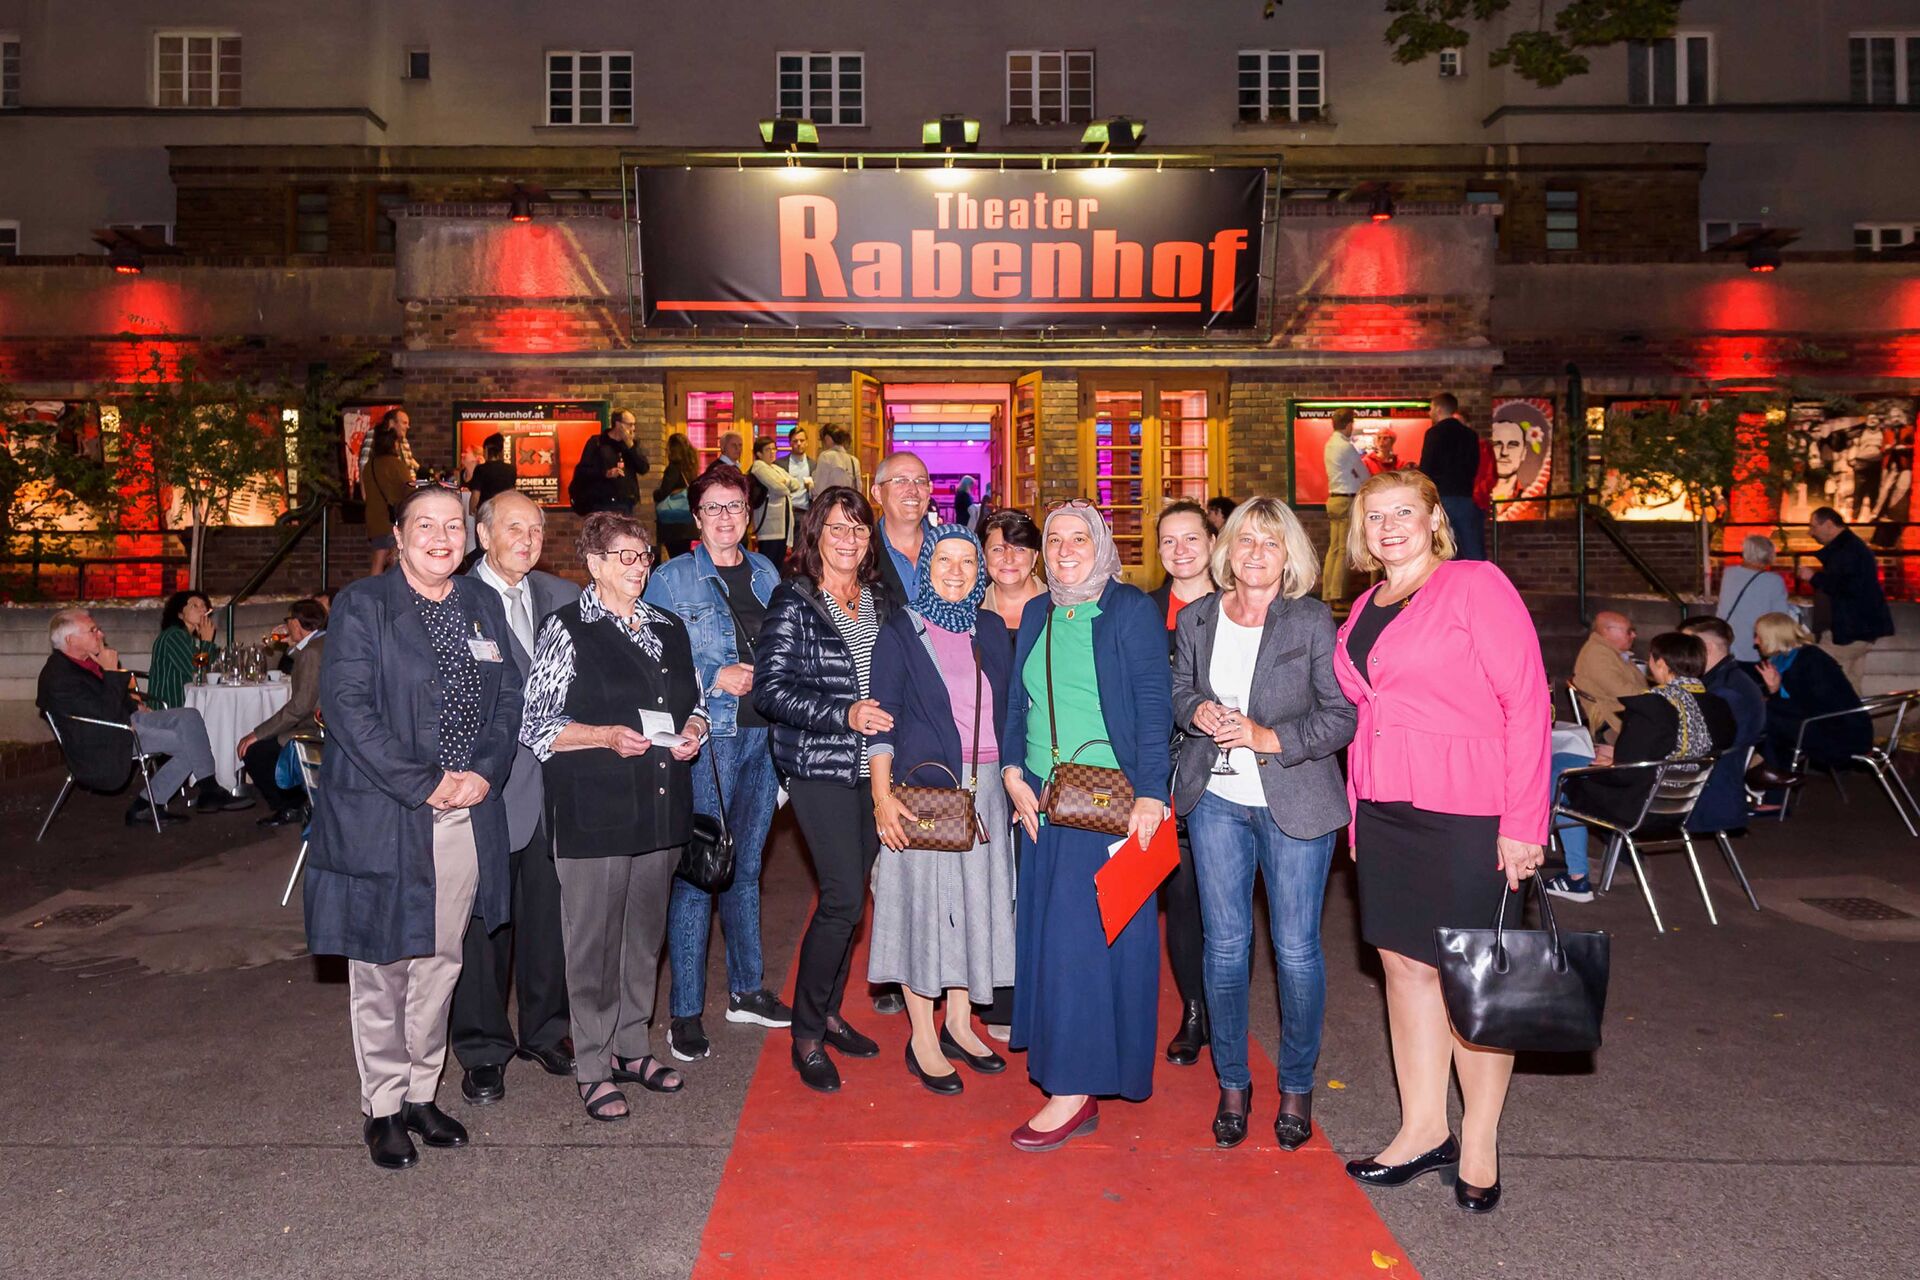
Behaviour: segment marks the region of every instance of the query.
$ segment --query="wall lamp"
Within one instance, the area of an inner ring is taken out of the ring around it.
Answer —
[[[958,114],[943,114],[938,119],[924,122],[922,129],[922,150],[949,152],[977,150],[980,136],[980,121]]]

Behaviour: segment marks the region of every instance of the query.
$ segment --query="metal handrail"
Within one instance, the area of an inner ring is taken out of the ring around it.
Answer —
[[[1590,492],[1573,491],[1532,496],[1489,500],[1495,516],[1499,506],[1520,503],[1549,503],[1557,501],[1576,502],[1576,530],[1579,536],[1577,552],[1579,612],[1582,622],[1588,622],[1585,536],[1586,517],[1591,516],[1595,523],[1648,585],[1661,594],[1677,609],[1680,619],[1689,616],[1693,609],[1641,555],[1624,540],[1613,517],[1593,499],[1597,496]],[[1489,521],[1492,531],[1489,547],[1489,559],[1498,563],[1500,521],[1494,518]]]
[[[1586,503],[1580,509],[1582,513],[1593,515],[1596,525],[1641,577],[1676,608],[1679,620],[1687,617],[1691,610],[1688,604],[1642,556],[1628,544],[1616,527],[1616,521],[1596,504]]]
[[[328,577],[328,522],[335,499],[317,496],[303,506],[283,515],[278,523],[290,524],[290,530],[279,546],[230,598],[223,608],[226,647],[233,645],[238,607],[256,592],[316,525],[322,529],[321,573],[323,585]]]

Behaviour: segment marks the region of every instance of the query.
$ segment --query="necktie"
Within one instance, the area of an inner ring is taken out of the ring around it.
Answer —
[[[508,620],[513,633],[530,659],[534,653],[535,645],[533,625],[525,587],[517,585],[506,589],[505,593],[508,603]]]

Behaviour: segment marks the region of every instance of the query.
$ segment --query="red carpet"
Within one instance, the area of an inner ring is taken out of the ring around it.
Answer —
[[[866,1000],[864,940],[855,954],[847,1006],[850,1022],[880,1042],[880,1056],[861,1062],[834,1052],[844,1088],[830,1097],[806,1090],[791,1067],[787,1033],[769,1034],[704,1235],[694,1280],[741,1276],[1137,1276],[1172,1269],[1184,1277],[1417,1277],[1415,1270],[1318,1130],[1309,1146],[1287,1154],[1273,1141],[1274,1067],[1256,1044],[1252,1053],[1256,1109],[1249,1139],[1234,1151],[1216,1151],[1208,1130],[1218,1091],[1207,1057],[1190,1069],[1159,1063],[1148,1103],[1102,1102],[1100,1130],[1050,1154],[1018,1153],[1007,1138],[1044,1100],[1026,1078],[1024,1055],[1011,1054],[1005,1075],[982,1077],[961,1066],[966,1093],[952,1098],[932,1095],[909,1076],[903,1061],[908,1019],[876,1015]],[[1170,973],[1162,981],[1162,1045],[1179,1016]]]

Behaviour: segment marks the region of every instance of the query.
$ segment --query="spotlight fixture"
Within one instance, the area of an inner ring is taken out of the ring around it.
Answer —
[[[1369,199],[1369,218],[1376,223],[1383,223],[1391,220],[1395,213],[1395,205],[1389,188],[1383,185],[1374,189]]]
[[[1740,252],[1744,254],[1745,266],[1749,272],[1762,274],[1773,273],[1781,268],[1783,260],[1782,249],[1798,238],[1800,233],[1797,229],[1773,227],[1756,227],[1732,235],[1710,246],[1709,252]]]
[[[1132,152],[1138,148],[1145,136],[1147,122],[1122,116],[1090,123],[1083,132],[1082,145],[1083,152],[1101,153],[1114,152]]]
[[[1756,273],[1771,273],[1779,269],[1782,263],[1782,255],[1779,246],[1768,243],[1756,243],[1749,248],[1746,255],[1746,264],[1748,271]]]
[[[810,120],[782,117],[759,120],[759,131],[763,148],[773,151],[793,152],[818,150],[819,138],[816,124]]]
[[[144,270],[144,256],[139,246],[131,240],[119,239],[114,242],[109,249],[108,258],[109,263],[115,272],[122,275],[134,276],[142,274]]]
[[[534,216],[533,202],[531,196],[519,185],[513,189],[509,203],[509,218],[516,223],[530,223]]]
[[[943,114],[938,119],[923,122],[922,143],[923,150],[948,152],[976,150],[979,142],[980,121],[958,114]]]

